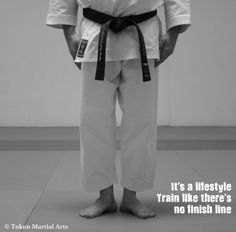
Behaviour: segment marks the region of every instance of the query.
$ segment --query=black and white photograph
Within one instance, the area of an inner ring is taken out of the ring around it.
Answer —
[[[236,33],[236,0],[23,0],[0,0],[0,7],[0,207],[0,231],[39,232],[235,232],[236,182]]]

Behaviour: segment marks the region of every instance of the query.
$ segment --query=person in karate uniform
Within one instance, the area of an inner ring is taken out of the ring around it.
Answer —
[[[115,143],[116,135],[115,102],[117,98],[123,114],[120,127],[121,139],[121,179],[120,183],[124,189],[123,196],[119,210],[131,213],[140,218],[147,218],[155,216],[155,212],[144,205],[136,198],[136,193],[152,188],[155,176],[156,162],[156,143],[157,139],[156,130],[158,75],[158,66],[173,53],[179,33],[184,32],[190,25],[190,0],[49,0],[49,7],[46,24],[56,28],[63,29],[70,53],[81,73],[80,135],[81,151],[82,179],[85,191],[100,192],[98,199],[89,207],[80,211],[80,216],[91,218],[99,216],[106,212],[112,212],[117,210],[117,205],[114,198],[113,185],[118,183],[115,167],[116,151]],[[165,8],[166,33],[162,35],[161,23],[157,15],[138,24],[144,38],[146,54],[148,61],[144,66],[148,66],[151,80],[143,82],[144,75],[141,63],[139,41],[136,27],[131,25],[116,33],[110,30],[107,36],[104,80],[95,80],[96,71],[100,67],[97,63],[99,56],[98,52],[102,47],[99,40],[102,25],[83,16],[77,26],[77,18],[79,6],[83,9],[89,8],[114,17],[122,17],[132,15],[137,15],[156,10],[161,6]],[[78,33],[75,31],[78,25]]]

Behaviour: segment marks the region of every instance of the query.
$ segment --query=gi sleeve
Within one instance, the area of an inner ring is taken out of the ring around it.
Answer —
[[[46,25],[61,29],[62,27],[62,25],[71,25],[76,26],[77,24],[77,19],[78,5],[77,0],[49,0],[49,7],[46,21]]]
[[[178,26],[180,26],[179,34],[185,31],[191,24],[190,11],[190,0],[165,0],[163,1],[164,5],[165,14],[166,26],[166,30],[168,30],[173,27]]]

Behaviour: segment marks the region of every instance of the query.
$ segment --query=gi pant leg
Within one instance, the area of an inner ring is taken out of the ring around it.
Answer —
[[[151,77],[151,81],[143,82],[140,60],[128,60],[123,62],[122,69],[122,80],[119,86],[118,93],[118,100],[123,113],[121,125],[121,175],[122,173],[121,185],[131,190],[138,192],[153,188],[153,185],[155,176],[157,149],[156,151],[157,135],[157,98],[158,76],[158,69],[154,67],[154,60],[148,60]]]
[[[120,62],[106,62],[105,81],[99,81],[95,80],[96,63],[92,62],[87,62],[82,64],[81,74],[80,107],[80,141],[81,159],[82,181],[85,191],[98,191],[117,183],[117,179],[115,166],[116,150],[116,119],[115,111],[117,82],[120,72]]]

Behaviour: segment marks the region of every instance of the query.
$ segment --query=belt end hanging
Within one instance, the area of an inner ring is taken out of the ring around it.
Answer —
[[[144,82],[151,81],[151,77],[149,68],[148,63],[142,62],[141,63],[142,67],[143,81]]]
[[[105,65],[103,65],[99,63],[97,63],[96,73],[95,76],[95,80],[104,81],[105,73]]]
[[[143,82],[151,81],[150,75],[148,76],[143,76]]]

